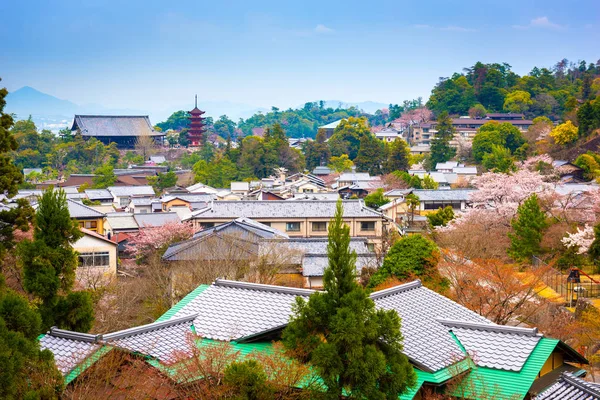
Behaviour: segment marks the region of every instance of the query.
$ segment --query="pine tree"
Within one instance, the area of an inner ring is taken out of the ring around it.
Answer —
[[[541,251],[540,245],[543,235],[543,231],[547,228],[546,215],[541,209],[537,195],[533,194],[518,207],[517,216],[512,220],[511,225],[514,231],[509,234],[511,244],[508,253],[514,259],[520,261],[525,261]]]
[[[448,161],[456,155],[456,149],[450,146],[450,142],[454,136],[455,130],[452,124],[452,121],[447,112],[443,111],[438,117],[436,126],[437,132],[431,143],[430,154],[431,164],[434,168],[438,162],[440,163]]]
[[[27,292],[37,297],[41,302],[40,309],[42,316],[42,328],[45,330],[55,324],[62,328],[84,331],[90,330],[93,319],[93,308],[90,294],[86,292],[72,292],[75,279],[75,273],[78,263],[77,253],[73,249],[71,245],[84,235],[79,229],[76,221],[71,219],[64,191],[50,189],[45,191],[40,200],[36,214],[33,241],[25,240],[19,244],[19,253],[23,269],[23,286]]]
[[[369,133],[361,137],[360,142],[360,146],[357,157],[354,161],[359,171],[366,172],[374,176],[381,175],[382,169],[382,164],[385,158],[385,150],[383,142],[378,139],[373,135]]]
[[[2,113],[6,103],[5,98],[8,94],[7,88],[0,88],[0,193],[7,192],[9,196],[15,195],[18,189],[18,184],[23,183],[23,176],[18,168],[12,162],[10,152],[16,151],[18,146],[16,141],[12,134],[9,130],[13,124],[13,120],[10,114]]]
[[[394,171],[407,171],[410,166],[410,150],[407,143],[402,138],[397,138],[395,141],[388,145],[387,158],[384,164],[384,169],[386,173],[390,173]]]
[[[339,200],[334,218],[330,221],[328,251],[329,264],[324,273],[324,292],[317,292],[311,295],[307,302],[299,297],[294,308],[295,314],[283,334],[283,343],[298,360],[310,363],[326,385],[328,394],[333,398],[339,398],[344,394],[350,397],[377,399],[395,399],[415,382],[415,374],[407,358],[402,352],[402,336],[400,330],[400,319],[395,311],[378,310],[366,291],[357,283],[355,269],[356,253],[349,248],[350,240],[349,228],[343,221],[343,209]]]

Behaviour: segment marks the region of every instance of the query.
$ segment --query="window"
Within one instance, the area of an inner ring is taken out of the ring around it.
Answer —
[[[259,222],[262,224],[266,226],[271,227],[271,222]]]
[[[80,221],[79,224],[80,228],[91,229],[96,229],[97,227],[97,221]]]
[[[314,191],[314,189],[310,188],[311,189],[306,188],[308,189],[304,189],[303,192],[306,193],[313,193]]]
[[[296,232],[300,231],[300,222],[287,222],[286,225],[286,231]]]
[[[120,197],[119,203],[121,208],[124,208],[128,206],[130,202],[130,199],[127,197],[122,197],[121,199]]]
[[[109,252],[95,252],[90,253],[79,253],[79,267],[106,267],[110,265],[109,260]]]
[[[368,251],[373,252],[375,251],[375,244],[373,243],[367,243],[367,247]]]
[[[454,209],[456,210],[460,210],[461,208],[461,202],[459,201],[425,201],[424,204],[424,209],[427,210],[437,210],[441,208],[445,208],[446,206],[450,206]]]
[[[375,222],[371,221],[367,222],[362,221],[364,222],[361,222],[361,230],[364,231],[374,231],[375,229]]]
[[[202,229],[204,229],[211,228],[215,226],[215,223],[207,222],[203,223],[200,224],[200,225]]]
[[[312,222],[312,231],[317,232],[323,232],[327,230],[327,222]]]

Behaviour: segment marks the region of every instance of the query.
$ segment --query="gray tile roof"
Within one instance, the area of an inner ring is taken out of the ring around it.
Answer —
[[[380,308],[396,310],[402,320],[401,328],[404,338],[404,352],[416,365],[425,370],[436,371],[452,364],[464,357],[464,353],[449,333],[449,328],[438,320],[442,318],[485,324],[491,324],[491,321],[439,294],[422,286],[419,280],[374,293],[370,296]]]
[[[54,354],[54,358],[56,365],[60,372],[64,375],[68,374],[73,368],[79,364],[94,352],[102,346],[97,343],[97,336],[79,333],[60,330],[61,329],[51,328],[50,332],[40,339],[40,348],[49,350]]]
[[[191,336],[191,329],[192,321],[196,318],[196,314],[172,319],[162,322],[157,322],[150,324],[104,335],[102,335],[102,340],[108,344],[128,350],[133,352],[137,352],[154,357],[162,362],[167,363],[176,362],[183,354],[189,354],[189,350],[188,341]]]
[[[468,201],[470,198],[470,194],[476,190],[470,189],[461,189],[439,190],[420,189],[418,190],[413,190],[412,193],[418,196],[421,201]]]
[[[135,219],[133,214],[124,212],[118,212],[113,213],[108,213],[106,219],[107,222],[113,230],[138,230],[139,227]]]
[[[72,199],[67,199],[67,203],[69,211],[71,218],[101,218],[107,215],[103,213]]]
[[[132,198],[131,199],[130,204],[132,204],[135,206],[151,206],[153,202],[156,200],[150,197],[134,197]]]
[[[153,136],[164,136],[164,133],[154,131],[150,122],[148,116],[95,115],[75,115],[72,130],[80,129],[83,136],[140,136],[144,135]]]
[[[113,194],[114,197],[141,196],[155,196],[155,192],[151,186],[112,186],[107,188],[109,192]]]
[[[298,289],[267,285],[255,284],[222,280],[218,279],[208,288],[177,312],[174,317],[193,314],[197,314],[194,325],[197,334],[205,338],[219,340],[242,340],[283,327],[288,323],[296,297],[300,296],[307,297],[314,291],[305,289]]]
[[[193,213],[192,219],[210,219],[219,218],[234,219],[240,217],[267,219],[272,218],[332,218],[335,212],[336,205],[336,201],[329,200],[313,201],[308,202],[300,200],[291,201],[287,200],[277,200],[273,201],[214,201],[207,208],[198,210]],[[381,214],[365,206],[361,200],[347,200],[343,202],[344,210],[344,217],[349,218],[357,217],[374,218],[381,218]]]
[[[538,334],[537,329],[530,329],[487,324],[467,323],[461,321],[439,320],[445,325],[450,328],[462,345],[472,358],[476,365],[496,369],[519,372],[543,335]]]
[[[600,400],[600,384],[588,382],[569,373],[563,373],[558,381],[554,384],[533,398],[535,400]]]
[[[157,226],[161,226],[169,222],[179,222],[181,221],[177,213],[173,212],[160,212],[158,213],[148,213],[134,214],[133,217],[137,223],[139,227]]]
[[[344,182],[349,181],[355,182],[364,181],[368,181],[372,180],[373,176],[372,178],[369,173],[357,173],[353,172],[351,173],[343,173],[339,176],[337,180],[340,181]]]
[[[302,200],[336,200],[340,198],[339,193],[335,192],[328,192],[324,193],[295,193],[293,198],[288,199],[287,201]]]
[[[328,256],[311,255],[309,254],[302,257],[302,275],[308,277],[320,277],[324,275],[324,271],[329,264]],[[376,267],[377,260],[375,254],[371,253],[372,254],[358,254],[356,261],[356,273],[358,277],[364,267]]]
[[[106,189],[87,189],[84,191],[90,200],[113,199],[113,195]]]

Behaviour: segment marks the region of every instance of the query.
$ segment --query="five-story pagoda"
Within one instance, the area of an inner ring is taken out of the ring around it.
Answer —
[[[201,146],[203,142],[204,136],[206,130],[204,120],[206,120],[202,116],[205,112],[198,109],[197,104],[197,94],[195,97],[195,108],[189,112],[190,116],[189,118],[190,122],[190,126],[188,132],[188,138],[191,146]]]

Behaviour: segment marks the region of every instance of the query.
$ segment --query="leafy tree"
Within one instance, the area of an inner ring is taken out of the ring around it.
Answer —
[[[236,126],[235,122],[230,119],[225,115],[221,115],[218,120],[214,122],[214,129],[217,134],[223,138],[231,137],[235,137],[235,132]]]
[[[495,121],[491,121],[482,125],[473,139],[473,156],[477,162],[482,162],[484,154],[491,153],[494,145],[500,146],[508,148],[513,155],[518,154],[526,143],[526,141],[519,129],[509,123],[499,123]]]
[[[111,164],[106,164],[95,170],[95,175],[92,179],[92,183],[93,183],[92,187],[96,189],[104,189],[108,187],[113,185],[117,181],[117,177]]]
[[[509,112],[516,113],[523,113],[529,109],[529,106],[533,104],[530,93],[525,91],[517,90],[507,95],[504,102],[504,110]]]
[[[495,172],[507,173],[515,171],[517,169],[512,156],[510,150],[502,146],[497,145],[493,145],[491,153],[484,154],[482,162],[483,166],[490,171]]]
[[[368,173],[374,176],[381,175],[382,171],[381,166],[385,159],[385,148],[384,143],[373,135],[369,133],[362,136],[360,140],[360,146],[357,157],[354,161],[359,171]]]
[[[235,393],[236,398],[252,400],[272,399],[275,394],[273,388],[269,385],[268,378],[262,366],[255,360],[250,359],[244,361],[234,362],[227,366],[223,378],[223,383],[232,388]]]
[[[282,340],[286,348],[299,360],[310,363],[322,379],[329,396],[339,398],[344,394],[349,397],[379,399],[395,399],[407,389],[415,384],[415,374],[407,358],[402,352],[402,335],[400,331],[400,319],[395,311],[378,310],[366,291],[356,282],[356,253],[349,249],[350,240],[349,227],[343,223],[343,204],[339,200],[334,218],[330,221],[328,252],[329,264],[324,273],[324,291],[312,294],[308,301],[298,297],[294,310],[294,315],[283,333]]]
[[[487,111],[484,106],[480,104],[475,105],[469,109],[468,113],[471,118],[478,119],[485,117],[487,113]]]
[[[367,195],[364,199],[365,205],[372,208],[377,209],[383,205],[389,203],[390,199],[384,196],[384,192],[382,188],[380,188],[373,192]]]
[[[438,189],[439,184],[436,182],[434,180],[429,174],[426,174],[421,181],[421,188],[424,189]]]
[[[420,200],[418,196],[413,193],[409,193],[405,198],[405,202],[408,208],[409,213],[410,211],[409,217],[409,221],[411,224],[414,222],[414,218],[415,212],[420,206]]]
[[[349,158],[347,154],[343,154],[339,157],[335,156],[331,157],[330,161],[329,168],[338,173],[346,172],[352,170],[354,163]]]
[[[312,171],[316,166],[326,165],[329,161],[331,154],[328,144],[326,142],[327,138],[324,130],[319,130],[314,141],[308,141],[304,143],[304,151],[307,170]]]
[[[18,252],[20,256],[23,269],[23,286],[27,292],[39,299],[43,331],[56,324],[62,328],[83,331],[89,330],[93,321],[93,309],[91,297],[88,292],[72,292],[78,260],[77,255],[71,245],[83,235],[79,229],[76,221],[70,218],[65,191],[49,189],[44,192],[40,199],[36,214],[33,241],[25,240],[19,244]]]
[[[4,114],[3,110],[6,104],[5,98],[9,92],[5,88],[1,88],[0,91],[0,193],[7,192],[9,196],[14,196],[17,192],[19,184],[23,182],[23,176],[19,169],[12,163],[9,153],[17,150],[17,143],[14,137],[9,130],[14,122],[10,114]]]
[[[596,129],[600,128],[600,99],[593,100],[587,101],[578,109],[577,114],[577,119],[579,123],[579,136],[583,137],[589,135]]]
[[[224,156],[214,162],[208,163],[204,160],[200,160],[192,167],[195,174],[195,182],[201,182],[207,185],[220,188],[224,188],[229,187],[231,182],[235,180],[238,175],[238,169],[234,163],[225,156]]]
[[[448,222],[454,219],[455,215],[452,206],[448,206],[438,209],[437,211],[427,214],[426,217],[430,226],[433,227],[442,226],[446,226]]]
[[[438,117],[436,127],[437,132],[431,143],[430,161],[433,166],[437,165],[437,163],[441,163],[451,160],[456,154],[456,149],[450,146],[450,142],[454,136],[455,130],[452,124],[452,121],[447,112],[443,111]]]
[[[387,154],[387,158],[384,164],[384,169],[386,172],[401,171],[407,171],[410,167],[411,162],[410,161],[411,157],[410,150],[407,143],[402,138],[398,138],[388,145]]]
[[[545,213],[541,209],[537,195],[534,193],[522,204],[518,208],[516,217],[512,220],[511,224],[513,232],[509,233],[511,244],[508,252],[510,256],[516,260],[521,261],[527,260],[534,255],[539,254],[541,250],[540,246],[544,231],[548,226]]]
[[[600,175],[600,155],[592,152],[588,152],[577,157],[574,163],[576,165],[584,170],[584,177],[589,180],[591,180]]]
[[[160,193],[161,192],[168,188],[176,186],[177,182],[177,176],[175,172],[171,171],[163,173],[158,173],[157,176],[147,177],[148,182],[154,189],[156,191]]]
[[[335,128],[334,133],[329,141],[332,156],[340,156],[346,153],[352,161],[358,156],[361,138],[364,136],[372,135],[368,126],[366,118],[358,118],[350,117],[350,118],[342,120],[339,125]]]
[[[455,74],[450,78],[443,78],[433,89],[430,97],[426,105],[431,110],[437,114],[445,111],[451,114],[458,114],[463,115],[467,114],[468,110],[477,103],[474,87],[468,81],[465,76],[459,74]]]
[[[400,280],[405,280],[417,277],[427,281],[435,277],[440,277],[436,267],[440,257],[440,253],[435,243],[418,234],[414,234],[402,238],[393,245],[385,257],[382,265],[376,273],[372,275],[369,283],[369,287],[375,288],[389,278],[394,277]]]
[[[155,125],[163,131],[171,130],[181,130],[185,128],[189,128],[190,123],[189,116],[191,115],[186,111],[181,110],[175,112],[168,117],[167,121],[161,122]]]

